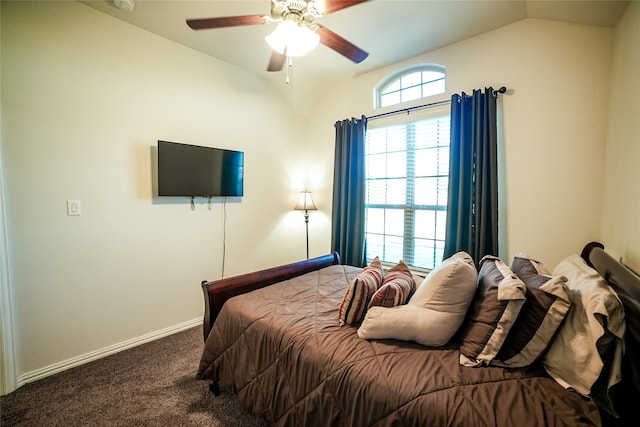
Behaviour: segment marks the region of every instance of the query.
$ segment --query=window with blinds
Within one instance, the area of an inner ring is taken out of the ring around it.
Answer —
[[[441,262],[444,248],[449,160],[449,115],[436,117],[383,127],[368,129],[365,151],[366,171],[366,256],[369,261],[378,255],[382,261],[394,264],[400,260],[417,269],[431,269]]]

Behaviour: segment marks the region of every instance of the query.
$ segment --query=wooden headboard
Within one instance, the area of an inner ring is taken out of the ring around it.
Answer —
[[[604,246],[596,241],[585,246],[581,255],[609,284],[617,293],[624,306],[626,323],[625,342],[626,348],[622,363],[622,383],[613,387],[614,398],[616,403],[622,403],[616,409],[622,418],[616,419],[603,412],[603,426],[620,426],[637,425],[637,415],[638,411],[636,407],[640,401],[640,277],[620,262],[616,260],[604,251]]]
[[[203,281],[201,285],[204,293],[205,305],[205,310],[203,322],[203,332],[205,341],[224,303],[230,298],[248,292],[310,272],[318,270],[331,265],[339,264],[340,259],[337,251],[329,254],[307,260],[231,277],[214,281]]]

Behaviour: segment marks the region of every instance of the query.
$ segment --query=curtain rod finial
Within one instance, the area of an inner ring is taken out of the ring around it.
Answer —
[[[492,91],[492,95],[497,98],[499,93],[501,93],[503,94],[507,92],[507,88],[504,86],[503,86],[496,90],[494,90]]]

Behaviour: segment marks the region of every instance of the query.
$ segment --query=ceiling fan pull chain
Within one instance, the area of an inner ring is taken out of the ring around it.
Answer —
[[[290,82],[290,68],[292,68],[292,57],[287,57],[287,61],[288,65],[286,69],[286,84],[289,84]]]

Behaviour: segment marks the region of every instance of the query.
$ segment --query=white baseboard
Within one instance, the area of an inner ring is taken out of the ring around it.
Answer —
[[[182,323],[116,344],[94,351],[59,362],[22,375],[17,378],[17,387],[24,385],[77,366],[108,356],[133,347],[183,331],[202,324],[202,318],[198,318]]]

